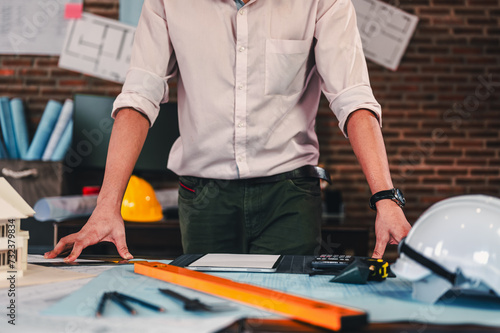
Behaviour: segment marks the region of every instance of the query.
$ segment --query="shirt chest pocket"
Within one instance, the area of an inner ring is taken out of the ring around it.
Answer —
[[[290,40],[268,39],[266,41],[265,87],[265,91],[266,95],[292,95],[301,92],[307,79],[307,64],[309,55],[311,50],[312,38],[304,40]]]

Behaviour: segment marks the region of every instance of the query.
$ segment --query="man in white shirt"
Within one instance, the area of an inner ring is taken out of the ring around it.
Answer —
[[[314,174],[319,157],[318,142],[313,128],[321,92],[326,96],[344,134],[348,137],[373,193],[372,202],[377,214],[375,227],[377,240],[373,256],[381,258],[388,243],[397,244],[411,228],[401,209],[401,198],[387,193],[398,193],[393,187],[380,128],[381,108],[373,96],[357,27],[354,9],[349,0],[210,0],[146,0],[136,34],[131,64],[122,92],[116,99],[112,115],[115,119],[102,189],[94,213],[80,232],[63,238],[45,257],[52,257],[72,248],[68,261],[76,260],[83,248],[101,241],[114,242],[122,258],[129,258],[120,206],[124,191],[150,126],[154,124],[160,104],[168,101],[170,79],[177,77],[180,138],[172,148],[167,167],[180,175],[179,196],[180,221],[185,252],[311,253],[317,248],[320,225],[319,174]]]

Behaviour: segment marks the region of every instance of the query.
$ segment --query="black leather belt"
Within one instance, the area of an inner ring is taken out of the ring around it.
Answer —
[[[289,179],[306,178],[316,178],[326,180],[331,185],[331,179],[329,173],[324,169],[317,166],[307,165],[291,171],[282,173],[276,175],[261,177],[246,179],[248,181],[252,183],[268,183],[281,181]]]

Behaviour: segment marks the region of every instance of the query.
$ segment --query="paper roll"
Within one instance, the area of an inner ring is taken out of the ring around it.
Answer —
[[[28,150],[29,144],[29,138],[24,108],[22,100],[18,98],[15,98],[10,101],[11,116],[14,132],[15,139],[18,153],[20,159],[25,159]]]
[[[51,160],[55,150],[60,141],[63,134],[66,129],[69,122],[72,118],[73,110],[73,100],[67,99],[64,104],[61,111],[51,135],[44,152],[42,156],[42,161],[47,161]]]
[[[50,158],[51,161],[62,161],[65,156],[71,144],[73,133],[73,121],[71,118],[70,120],[66,126],[66,127],[51,157]]]
[[[97,195],[90,195],[86,196],[80,195],[72,195],[70,196],[64,196],[43,198],[37,201],[34,206],[35,213],[34,218],[40,222],[53,221],[60,222],[66,220],[83,217],[88,217],[91,215],[97,204]],[[163,210],[171,208],[177,207],[178,191],[177,189],[164,189],[160,190],[156,190],[155,194]]]
[[[1,139],[0,140],[0,159],[8,159],[8,154]]]
[[[10,107],[9,99],[6,97],[0,97],[0,122],[3,138],[5,143],[5,147],[10,158],[15,159],[19,158],[17,150],[15,138],[14,133],[14,129],[12,123]]]
[[[26,160],[40,160],[43,154],[51,135],[60,114],[62,106],[58,101],[50,100],[47,104],[37,129],[34,136],[33,140],[29,148],[26,156]]]
[[[75,195],[73,196],[50,197],[41,199],[37,201],[34,207],[35,213],[34,218],[37,220],[42,222],[47,221],[53,221],[60,222],[64,220],[81,217],[86,217],[91,215],[97,204],[97,195],[87,196]]]

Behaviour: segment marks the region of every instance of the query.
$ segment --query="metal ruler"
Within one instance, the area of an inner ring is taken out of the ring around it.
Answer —
[[[144,263],[134,263],[134,272],[140,274],[220,297],[253,306],[275,313],[288,316],[293,319],[332,330],[339,330],[343,328],[358,327],[367,323],[367,315],[363,311],[288,294],[283,292],[238,282],[196,271],[157,262],[148,262]]]

